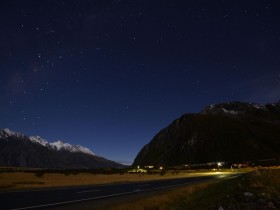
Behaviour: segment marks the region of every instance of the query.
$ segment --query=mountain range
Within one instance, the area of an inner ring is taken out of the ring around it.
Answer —
[[[220,161],[225,162],[231,162],[254,161],[275,158],[280,158],[280,101],[264,105],[252,103],[236,102],[223,103],[211,105],[206,107],[199,113],[185,114],[171,123],[170,125],[163,129],[146,145],[140,151],[134,161],[133,165],[160,165],[173,166],[178,165],[207,163]]]
[[[6,128],[0,130],[0,166],[25,167],[39,168],[58,169],[78,169],[101,168],[122,168],[123,165],[96,155],[89,149],[85,147],[78,145],[73,145],[62,141],[58,141],[51,143],[44,139],[38,136],[32,136],[30,137],[21,133],[15,132],[10,130]]]

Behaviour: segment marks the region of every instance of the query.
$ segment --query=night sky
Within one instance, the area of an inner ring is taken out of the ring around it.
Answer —
[[[185,113],[199,112],[204,106],[215,103],[233,101],[264,103],[277,102],[280,98],[280,2],[276,0],[204,0],[187,0],[183,1],[169,0],[154,1],[150,0],[47,0],[19,1],[7,0],[0,3],[0,128],[7,128],[30,135],[38,135],[51,142],[59,139],[74,144],[79,144],[87,147],[97,154],[116,161],[127,161],[132,162],[141,148],[150,141],[157,132]]]

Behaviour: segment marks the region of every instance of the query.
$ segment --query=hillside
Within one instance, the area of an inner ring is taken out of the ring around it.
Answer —
[[[221,161],[226,162],[236,162],[260,160],[280,157],[280,103],[261,105],[248,103],[234,102],[208,106],[199,113],[195,114],[186,114],[181,117],[162,130],[152,139],[150,143],[144,146],[135,159],[134,165],[165,165],[169,166],[189,164],[205,163]]]

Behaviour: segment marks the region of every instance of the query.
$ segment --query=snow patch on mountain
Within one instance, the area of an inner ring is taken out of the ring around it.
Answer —
[[[13,136],[19,137],[23,137],[24,135],[18,132],[15,132],[7,128],[3,128],[5,129],[1,129],[0,132],[0,136],[6,137]]]
[[[82,152],[88,154],[95,155],[95,153],[94,153],[89,149],[85,147],[83,147],[79,145],[73,145],[76,146],[77,149]]]
[[[234,110],[228,110],[224,108],[222,108],[222,111],[225,113],[230,114],[234,114],[232,115],[238,114],[238,112]]]
[[[51,143],[50,142],[51,147],[57,150],[64,150],[62,149],[67,150],[73,152],[72,145],[71,145],[67,143],[62,142],[64,141],[59,140],[58,141]]]
[[[66,150],[72,152],[80,152],[92,155],[95,155],[91,150],[87,148],[80,145],[74,145],[67,143],[62,142],[64,141],[59,140],[55,142],[49,144],[53,149],[58,150]]]
[[[28,138],[33,142],[38,143],[44,146],[48,146],[49,143],[47,143],[49,142],[39,136],[32,136]]]
[[[16,135],[16,132],[14,132],[7,128],[4,128],[3,131],[7,133],[5,134],[12,135]]]

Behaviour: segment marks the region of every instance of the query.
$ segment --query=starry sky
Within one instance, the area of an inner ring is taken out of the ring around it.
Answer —
[[[30,135],[38,135],[51,142],[59,139],[74,144],[79,144],[87,147],[97,154],[112,160],[132,162],[141,148],[150,141],[157,132],[185,113],[198,112],[207,105],[220,102],[237,101],[264,103],[277,102],[280,98],[280,2],[276,0],[160,0],[42,0],[7,0],[0,3],[0,128],[7,128]]]

